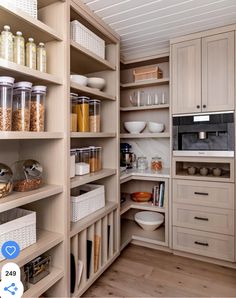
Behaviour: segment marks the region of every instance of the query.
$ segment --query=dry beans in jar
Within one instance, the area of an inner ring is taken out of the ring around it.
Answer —
[[[32,83],[28,82],[19,82],[14,85],[13,99],[13,103],[12,128],[15,131],[29,131],[30,127],[30,111],[31,95]]]
[[[45,130],[45,116],[46,106],[45,108],[46,93],[47,87],[45,86],[33,86],[32,91],[31,100],[30,119],[30,131],[41,132]]]
[[[81,132],[89,132],[89,98],[84,96],[80,96],[79,98],[78,96],[78,101],[76,107],[77,114],[78,120],[78,131]]]
[[[101,102],[102,101],[94,99],[96,100],[90,100],[89,103],[89,120],[90,132],[100,132],[101,130],[101,121],[100,110]]]
[[[13,90],[14,78],[10,77],[5,77],[1,76],[0,79],[0,131],[11,131],[12,125],[12,110]]]
[[[78,94],[74,93],[70,93],[71,109],[71,132],[77,132],[78,128],[77,127],[78,123],[77,116],[76,107],[78,99]]]

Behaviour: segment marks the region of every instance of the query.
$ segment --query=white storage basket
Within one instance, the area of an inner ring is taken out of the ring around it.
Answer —
[[[37,10],[37,0],[0,0],[0,5],[2,5],[10,9],[19,9],[33,17],[37,19],[38,15]]]
[[[71,22],[71,39],[79,44],[97,55],[102,58],[105,59],[105,41],[91,31],[78,21],[76,20],[75,20]]]
[[[87,184],[80,187],[73,189],[71,195],[71,222],[75,222],[87,216],[105,206],[105,193],[104,186],[102,185]]]
[[[17,208],[13,208],[15,209],[10,210],[0,213],[0,247],[7,241],[13,241],[17,242],[21,250],[35,243],[36,241],[36,212],[30,211],[23,209]],[[0,253],[0,261],[4,259]]]

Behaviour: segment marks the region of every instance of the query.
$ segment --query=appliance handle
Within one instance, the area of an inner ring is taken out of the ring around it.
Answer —
[[[206,246],[208,247],[210,245],[207,243],[197,241],[193,242],[197,245]]]
[[[199,195],[208,196],[210,194],[203,192],[194,192],[195,195]]]
[[[209,221],[209,219],[207,218],[195,216],[194,219],[199,220],[205,221]]]

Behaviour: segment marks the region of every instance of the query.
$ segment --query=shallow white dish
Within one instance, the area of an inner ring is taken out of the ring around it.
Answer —
[[[138,134],[142,132],[145,128],[146,126],[146,122],[142,121],[132,121],[128,122],[124,122],[124,127],[129,133]]]
[[[71,75],[70,78],[70,80],[81,85],[86,86],[87,86],[88,80],[88,78],[84,76],[80,75]]]
[[[148,211],[142,211],[135,214],[135,220],[144,230],[149,231],[153,231],[159,227],[161,226],[164,221],[164,217],[161,213]]]
[[[92,88],[99,89],[97,90],[101,90],[105,87],[106,81],[105,83],[105,79],[101,78],[91,77],[93,78],[88,78],[88,86]]]
[[[164,131],[165,127],[163,123],[152,122],[148,122],[148,128],[151,133],[160,133]]]

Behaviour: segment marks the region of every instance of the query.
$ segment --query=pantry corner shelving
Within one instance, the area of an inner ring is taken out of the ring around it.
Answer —
[[[169,109],[169,104],[159,104],[161,105],[156,105],[142,106],[138,107],[136,106],[124,107],[120,107],[120,111],[123,112],[128,112],[143,111],[152,110],[165,109]]]
[[[61,139],[64,137],[64,133],[60,132],[20,132],[11,131],[7,132],[0,132],[0,140],[31,140],[36,139],[34,140],[47,139]]]
[[[152,138],[169,138],[170,136],[170,134],[166,132],[162,133],[144,133],[146,132],[138,134],[126,133],[121,133],[120,136],[121,139],[135,139]]]
[[[103,132],[93,133],[86,133],[72,132],[71,134],[71,138],[76,138],[74,139],[79,138],[112,138],[116,137],[116,133]]]
[[[121,83],[120,85],[122,89],[130,89],[146,87],[157,86],[162,85],[169,84],[169,78],[161,78],[163,79],[146,80],[145,80],[139,82],[125,83]]]

